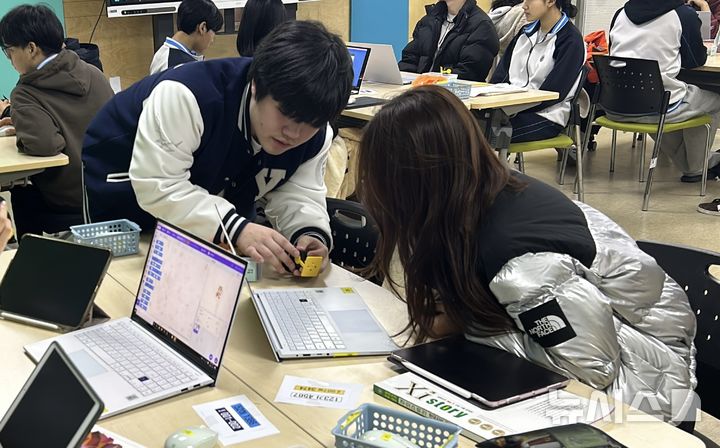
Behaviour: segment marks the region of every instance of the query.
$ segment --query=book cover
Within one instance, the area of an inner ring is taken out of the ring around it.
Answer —
[[[411,372],[407,372],[374,384],[373,391],[378,395],[418,414],[430,418],[455,424],[461,428],[464,436],[476,441],[481,441],[510,434],[514,434],[571,423],[592,423],[610,414],[614,408],[608,403],[600,403],[586,399],[562,390],[554,391],[497,409],[491,410],[478,407]]]

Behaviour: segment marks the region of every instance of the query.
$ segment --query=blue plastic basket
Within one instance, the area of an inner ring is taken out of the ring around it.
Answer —
[[[332,433],[335,437],[335,448],[377,448],[381,445],[359,439],[365,432],[373,430],[384,430],[401,435],[419,447],[424,448],[457,448],[460,428],[453,424],[430,419],[417,415],[381,406],[371,403],[366,403],[354,410],[349,412],[339,420]]]
[[[114,256],[121,256],[139,253],[139,234],[141,230],[139,226],[135,223],[126,219],[108,221],[82,225],[71,226],[70,229],[75,241],[83,244],[107,248],[111,250]]]

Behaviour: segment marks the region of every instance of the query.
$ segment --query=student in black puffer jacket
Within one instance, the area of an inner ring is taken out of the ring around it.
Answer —
[[[476,0],[442,0],[426,8],[426,15],[417,24],[413,34],[413,38],[404,49],[399,66],[402,71],[421,73],[449,69],[461,79],[480,81],[485,81],[499,48],[498,36],[491,20],[477,5]]]

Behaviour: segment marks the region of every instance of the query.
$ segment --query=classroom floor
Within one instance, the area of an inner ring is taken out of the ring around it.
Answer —
[[[585,160],[585,202],[603,212],[616,221],[634,238],[681,244],[720,252],[720,217],[702,214],[696,211],[697,204],[720,197],[720,181],[708,181],[706,197],[700,197],[700,183],[688,184],[679,182],[681,174],[661,153],[655,173],[648,211],[641,211],[645,183],[638,182],[638,165],[640,157],[640,142],[631,150],[632,133],[618,133],[615,173],[609,173],[611,140],[611,131],[602,128],[596,139],[597,151],[587,153]],[[576,198],[572,191],[576,168],[569,166],[564,186],[557,185],[560,164],[554,149],[525,153],[525,173],[559,188],[571,197]],[[652,149],[652,139],[647,142],[646,164],[649,159]],[[712,149],[720,147],[719,137]]]

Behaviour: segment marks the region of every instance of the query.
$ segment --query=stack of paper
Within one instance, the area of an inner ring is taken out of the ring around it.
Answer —
[[[508,84],[502,83],[497,84],[492,84],[481,86],[473,87],[471,90],[471,96],[474,97],[484,95],[498,95],[503,94],[523,92],[527,91],[527,89],[523,87],[519,87]]]

